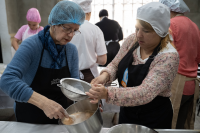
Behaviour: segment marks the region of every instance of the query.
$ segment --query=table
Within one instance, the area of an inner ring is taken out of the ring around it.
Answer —
[[[14,122],[0,121],[0,132],[3,133],[69,133],[66,128],[65,125],[55,125],[47,124],[43,125],[37,124],[30,124],[18,122]],[[103,128],[101,132],[99,133],[105,133],[110,129],[108,128]]]
[[[65,125],[54,125],[48,124],[44,125],[36,124],[30,124],[18,122],[12,122],[0,121],[0,132],[3,133],[69,133],[65,127]],[[158,131],[160,133],[200,133],[200,130],[183,130],[165,129],[158,129],[155,131]],[[101,132],[99,133],[107,133],[109,129],[110,128],[102,128]]]

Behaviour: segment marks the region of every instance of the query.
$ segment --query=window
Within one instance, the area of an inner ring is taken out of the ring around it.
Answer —
[[[108,10],[108,14],[109,14],[108,18],[116,20],[121,26],[123,30],[124,38],[125,38],[132,33],[136,32],[135,31],[136,18],[137,10],[139,7],[150,2],[154,2],[153,1],[157,2],[160,0],[93,0],[92,5],[92,14],[90,22],[94,24],[100,21],[99,18],[99,11],[103,9],[104,9]]]

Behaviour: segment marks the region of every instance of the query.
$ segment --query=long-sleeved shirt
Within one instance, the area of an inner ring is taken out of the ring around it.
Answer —
[[[176,16],[170,20],[170,28],[172,32],[172,35],[174,40],[174,44],[179,54],[180,60],[178,71],[179,74],[189,77],[193,78],[197,77],[197,73],[198,65],[200,62],[200,37],[199,30],[196,24],[193,22],[188,18],[184,16]],[[195,86],[195,82],[193,81],[187,81],[185,84],[184,88],[183,95],[192,95],[194,94]]]
[[[30,98],[33,92],[32,88],[30,86],[34,78],[38,68],[42,50],[43,49],[43,45],[40,40],[38,34],[30,37],[23,41],[12,60],[7,66],[1,78],[0,83],[0,89],[2,90],[12,98],[15,100],[19,102],[27,102]],[[71,43],[67,43],[66,46],[66,54],[69,68],[70,72],[72,78],[79,78],[78,57],[78,53],[76,47]],[[49,69],[53,60],[48,51],[44,49],[43,58],[42,56],[41,66]],[[63,62],[62,67],[66,66],[66,59],[64,59]]]
[[[108,93],[107,102],[111,104],[114,104],[120,106],[137,106],[146,104],[150,102],[157,96],[170,97],[171,93],[171,89],[170,89],[173,81],[176,75],[178,68],[179,61],[179,57],[178,53],[174,47],[169,43],[168,42],[167,47],[166,47],[158,53],[158,54],[154,59],[150,66],[148,74],[143,81],[141,85],[134,87],[119,88],[117,87],[108,87]],[[117,78],[116,74],[118,69],[118,65],[119,63],[122,59],[128,52],[135,42],[135,38],[134,34],[131,34],[125,41],[120,49],[119,53],[118,53],[114,59],[101,73],[105,71],[109,73],[110,79],[109,83],[113,81]],[[139,47],[133,52],[133,56],[134,60],[133,65],[142,64],[143,64],[148,60],[146,59],[142,60],[140,54],[140,47]]]

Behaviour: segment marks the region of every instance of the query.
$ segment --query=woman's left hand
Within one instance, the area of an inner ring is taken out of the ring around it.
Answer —
[[[90,91],[85,93],[92,99],[95,99],[90,101],[90,102],[95,104],[98,103],[98,100],[103,99],[107,99],[108,91],[103,85],[99,84],[92,84],[91,86],[93,87],[89,90]]]

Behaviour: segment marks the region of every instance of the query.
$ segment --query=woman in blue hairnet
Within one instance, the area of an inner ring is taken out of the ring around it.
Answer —
[[[16,101],[15,110],[16,118],[18,122],[22,122],[42,124],[57,124],[58,120],[55,119],[61,119],[64,117],[68,117],[66,113],[64,108],[67,108],[73,102],[66,98],[61,91],[57,85],[62,77],[63,78],[70,77],[75,78],[79,78],[78,57],[77,49],[73,44],[69,43],[74,35],[79,34],[79,26],[84,22],[85,18],[85,14],[81,8],[81,7],[74,3],[69,1],[61,1],[55,5],[51,12],[49,16],[48,23],[52,26],[47,26],[41,31],[36,35],[32,36],[24,41],[22,43],[13,59],[7,67],[2,76],[0,82],[0,88],[12,98]]]

